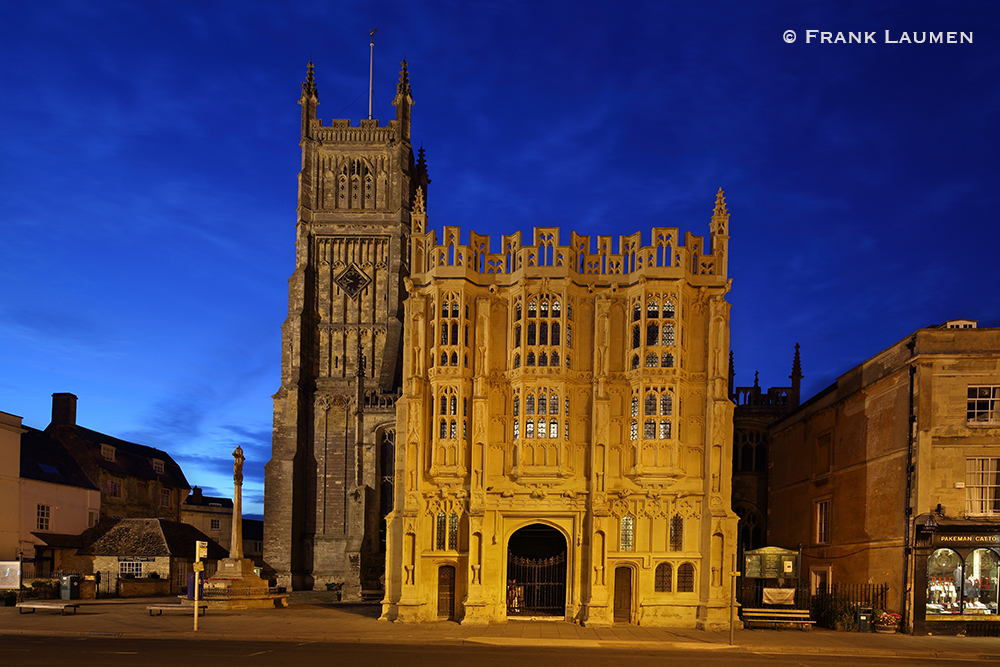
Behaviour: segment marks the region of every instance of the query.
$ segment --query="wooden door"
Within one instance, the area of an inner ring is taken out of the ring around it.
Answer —
[[[452,620],[455,616],[454,608],[455,596],[455,588],[456,570],[454,566],[447,565],[439,567],[438,598],[438,618]]]
[[[632,580],[631,568],[624,566],[620,566],[615,569],[614,588],[614,621],[627,623],[631,621]]]

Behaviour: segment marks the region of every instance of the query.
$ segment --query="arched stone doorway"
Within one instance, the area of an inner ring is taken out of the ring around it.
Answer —
[[[632,568],[625,565],[620,565],[615,568],[613,601],[613,618],[614,622],[629,623],[632,619],[632,590],[633,586],[632,575]]]
[[[438,606],[437,615],[439,619],[454,620],[455,616],[456,567],[450,565],[440,565],[438,572]]]
[[[567,541],[561,532],[549,526],[535,523],[515,531],[508,541],[506,603],[508,616],[564,616],[566,601]]]

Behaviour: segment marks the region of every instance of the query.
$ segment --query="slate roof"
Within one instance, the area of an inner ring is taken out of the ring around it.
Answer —
[[[191,525],[162,519],[107,519],[80,535],[85,545],[78,551],[78,555],[89,556],[150,556],[170,556],[193,560],[196,541],[208,541],[208,559],[219,559],[228,557],[228,552],[198,529]]]
[[[98,454],[96,461],[99,466],[108,470],[170,484],[180,488],[190,488],[181,468],[167,452],[151,447],[126,441],[76,425],[74,429],[80,437],[98,447],[102,444],[109,444],[116,448],[116,461],[108,461]],[[164,471],[162,475],[155,472],[153,468],[152,459],[158,459],[164,462]]]
[[[194,506],[205,507],[216,506],[228,509],[232,509],[234,504],[231,498],[209,496],[203,495],[199,487],[196,486],[192,488],[191,494],[186,497],[183,504],[185,506]]]
[[[90,490],[99,490],[88,478],[80,466],[61,443],[44,432],[24,425],[25,432],[21,434],[20,449],[20,477],[40,481],[77,487]]]

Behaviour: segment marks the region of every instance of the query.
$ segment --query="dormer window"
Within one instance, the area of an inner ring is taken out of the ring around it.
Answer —
[[[164,475],[164,461],[157,459],[150,460],[155,474],[160,475]]]
[[[114,462],[116,460],[115,455],[115,447],[107,444],[101,444],[101,454],[104,459],[108,461]]]

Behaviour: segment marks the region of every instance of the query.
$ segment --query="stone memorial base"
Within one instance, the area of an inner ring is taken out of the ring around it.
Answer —
[[[242,558],[227,558],[219,561],[216,573],[204,583],[204,600],[210,609],[254,609],[287,607],[287,594],[270,594],[267,583],[255,574],[253,560]]]

